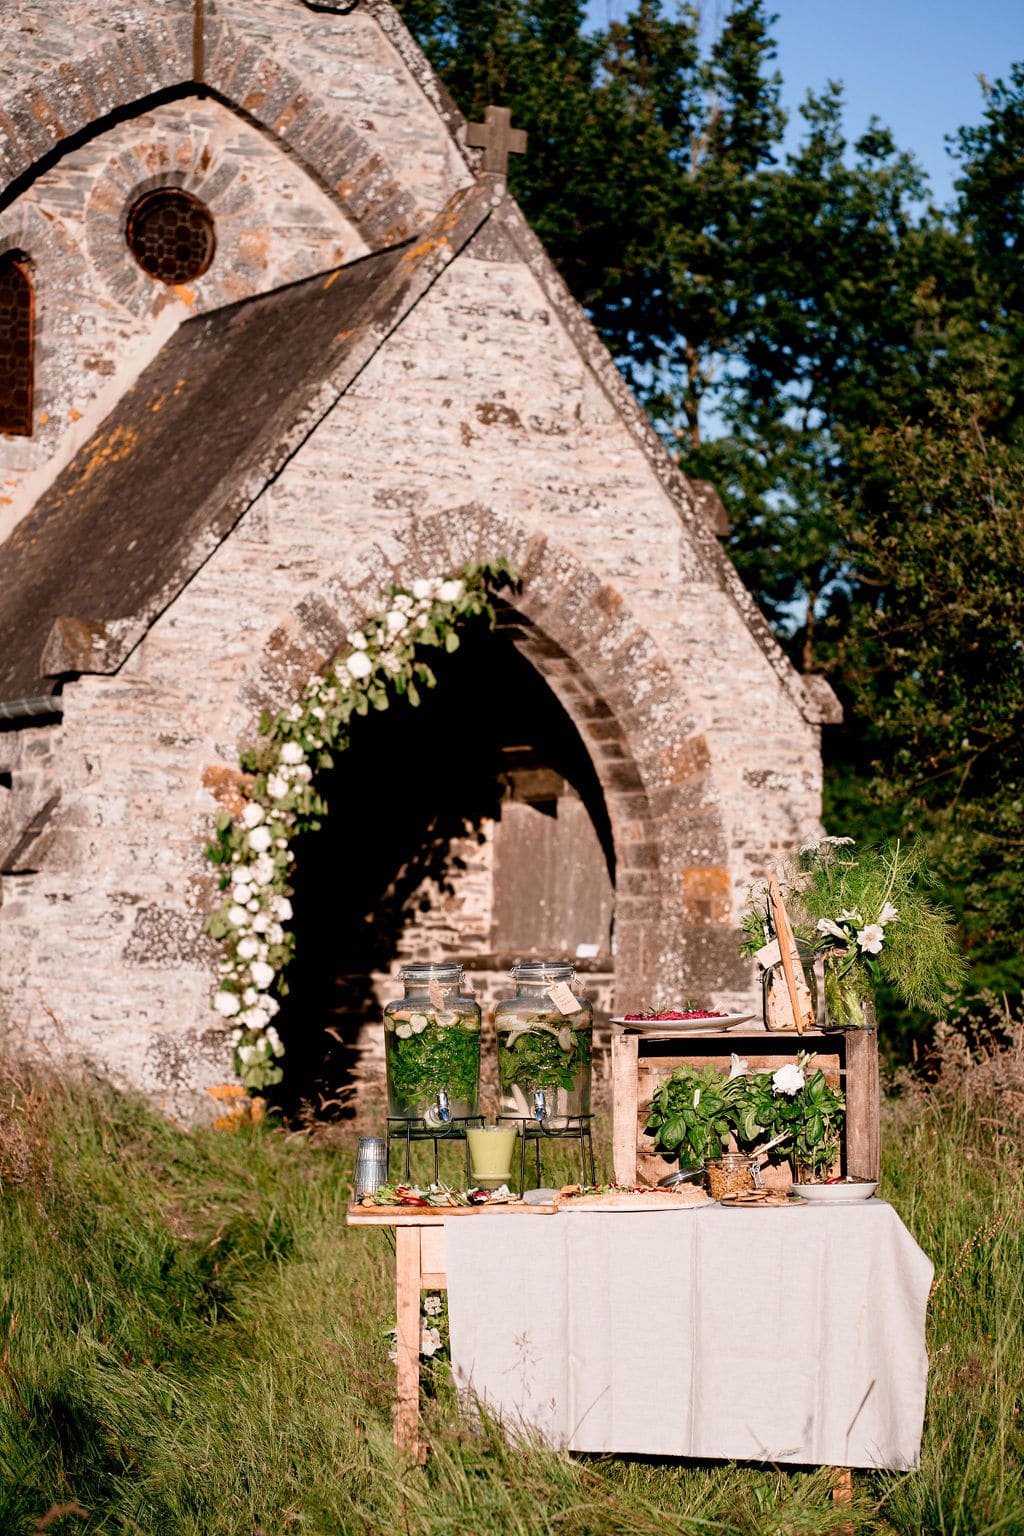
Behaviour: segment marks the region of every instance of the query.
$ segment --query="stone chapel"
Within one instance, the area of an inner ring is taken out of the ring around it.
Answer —
[[[821,727],[837,710],[826,684],[793,671],[721,548],[721,502],[680,475],[504,186],[505,154],[518,144],[502,111],[467,126],[388,0],[21,0],[5,9],[0,62],[0,1022],[9,1047],[80,1061],[186,1118],[204,1117],[232,1071],[227,1031],[210,1007],[218,954],[203,930],[216,890],[204,849],[219,809],[238,805],[239,754],[255,740],[261,711],[285,709],[389,587],[503,557],[518,572],[495,631],[451,657],[425,707],[373,717],[324,787],[332,811],[298,862],[289,1051],[323,1085],[379,1050],[379,1007],[404,959],[458,956],[487,999],[517,956],[572,955],[603,1010],[691,998],[725,1009],[754,1004],[754,975],[737,954],[737,926],[747,884],[819,825]]]

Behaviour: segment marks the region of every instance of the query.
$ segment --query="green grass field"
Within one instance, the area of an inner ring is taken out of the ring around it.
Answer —
[[[286,1533],[404,1533],[427,1536],[654,1536],[664,1533],[822,1533],[836,1529],[827,1471],[796,1473],[732,1465],[667,1464],[627,1458],[579,1458],[507,1446],[493,1427],[460,1425],[443,1373],[434,1370],[425,1412],[433,1454],[423,1470],[401,1464],[390,1443],[393,1370],[387,1356],[393,1299],[388,1232],[347,1230],[343,1223],[354,1141],[312,1145],[306,1136],[265,1129],[187,1134],[137,1102],[95,1085],[16,1082],[8,1073],[0,1103],[0,1532],[137,1536],[282,1536]],[[1024,1533],[1024,1225],[1021,1220],[1024,1083],[1019,1036],[969,1061],[955,1036],[945,1041],[944,1070],[931,1088],[907,1079],[886,1109],[885,1192],[937,1266],[929,1329],[931,1373],[922,1467],[912,1475],[857,1474],[849,1530],[967,1536]]]

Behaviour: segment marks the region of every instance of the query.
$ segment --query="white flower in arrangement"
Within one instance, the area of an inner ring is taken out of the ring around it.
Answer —
[[[898,909],[890,902],[886,901],[883,905],[878,917],[878,924],[884,927],[889,922],[898,919],[899,915]]]
[[[249,918],[244,906],[236,905],[230,906],[227,916],[229,922],[236,927],[240,927],[248,925]]]
[[[803,1070],[794,1063],[787,1063],[774,1072],[772,1078],[773,1092],[777,1094],[783,1094],[787,1096],[793,1096],[805,1086],[805,1078]]]
[[[401,632],[406,626],[406,615],[395,607],[386,614],[386,628],[389,634],[395,635]]]
[[[353,650],[364,651],[367,647],[367,641],[365,636],[362,631],[352,631],[347,636],[347,642]]]
[[[260,911],[260,903],[258,898],[254,896],[245,904],[247,913],[256,914]]]
[[[257,933],[265,933],[271,924],[271,918],[269,914],[261,911],[253,917],[251,927]]]
[[[282,745],[279,753],[281,764],[300,765],[304,760],[305,754],[301,745],[297,742],[289,741]]]
[[[276,871],[274,860],[267,854],[260,854],[252,867],[252,878],[258,886],[266,886],[273,881]]]
[[[816,930],[821,933],[833,936],[845,942],[848,938],[848,933],[831,920],[826,918],[820,918],[816,925]]]
[[[251,850],[257,854],[265,852],[271,847],[273,839],[270,831],[266,825],[253,828],[248,835],[248,843]]]
[[[310,710],[310,715],[319,721],[325,720],[325,710],[319,706],[312,706]]]
[[[242,822],[245,827],[251,829],[257,827],[264,819],[263,807],[253,801],[245,806],[242,815]]]
[[[386,653],[380,658],[386,671],[392,675],[396,675],[403,671],[404,665],[403,661],[398,657],[390,653]]]
[[[313,776],[313,772],[310,766],[306,762],[295,767],[294,772],[294,777],[298,782],[305,783],[311,782]]]
[[[287,780],[279,774],[270,774],[267,781],[267,793],[271,800],[282,800],[289,792],[289,785]]]
[[[259,994],[255,988],[251,986],[247,986],[244,990],[242,996],[243,1003],[248,1007],[254,1006],[258,1002]]]
[[[280,837],[275,840],[275,847],[282,850],[287,848],[287,838],[283,837]]]
[[[413,582],[412,587],[412,592],[414,597],[420,600],[428,599],[432,597],[434,589],[434,585],[430,580],[420,579]]]
[[[412,597],[407,593],[397,593],[393,600],[393,607],[404,615],[408,615],[413,611],[414,605]]]
[[[268,1023],[265,1030],[265,1035],[268,1042],[275,1057],[279,1057],[283,1055],[284,1049],[282,1042],[275,1027]]]
[[[423,1312],[428,1316],[435,1317],[441,1315],[443,1304],[440,1295],[432,1294],[425,1297],[423,1303]]]
[[[284,936],[284,928],[278,923],[272,923],[266,931],[267,942],[271,945],[277,945],[283,942]]]
[[[239,878],[240,872],[236,876],[232,891],[232,895],[235,902],[244,906],[252,898],[255,893],[247,878]]]
[[[447,603],[456,602],[464,593],[464,583],[460,580],[444,580],[438,588],[437,595],[440,601]]]
[[[259,949],[259,945],[256,939],[251,936],[247,936],[239,942],[237,949],[237,954],[243,959],[253,959],[258,953]]]
[[[839,918],[840,922],[846,921],[857,924],[863,924],[864,918],[857,908],[849,910],[845,909],[841,911]]]
[[[861,951],[870,954],[879,954],[882,949],[885,936],[884,929],[880,924],[868,924],[857,932],[857,941]]]
[[[421,1355],[430,1357],[441,1347],[442,1343],[440,1332],[436,1327],[424,1325],[421,1330],[420,1351]]]
[[[354,679],[366,678],[372,671],[374,667],[365,652],[356,651],[347,659],[347,669]]]
[[[250,974],[255,985],[261,990],[266,990],[273,982],[275,975],[275,969],[265,961],[255,959],[250,967]]]
[[[224,1018],[232,1017],[238,1013],[241,1005],[237,994],[221,990],[216,993],[214,999],[214,1008]]]
[[[293,723],[298,723],[302,717],[302,708],[297,704],[293,704],[287,712],[287,718]]]
[[[289,921],[293,915],[293,907],[288,897],[278,897],[274,905],[274,910],[278,919],[283,923]]]
[[[269,1023],[270,1015],[264,1008],[256,1006],[246,1011],[240,1017],[249,1028],[255,1030],[264,1030]]]
[[[739,1057],[737,1053],[731,1053],[730,1058],[730,1064],[729,1081],[743,1076],[750,1075],[749,1061]]]

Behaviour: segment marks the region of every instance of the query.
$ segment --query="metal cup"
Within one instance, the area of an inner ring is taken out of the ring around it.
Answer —
[[[358,1143],[353,1176],[353,1197],[357,1201],[367,1194],[374,1194],[387,1180],[388,1172],[387,1148],[385,1139],[380,1137],[361,1137]]]

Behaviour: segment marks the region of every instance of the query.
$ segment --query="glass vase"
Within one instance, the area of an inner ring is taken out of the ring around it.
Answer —
[[[825,955],[824,964],[825,1027],[830,1030],[853,1029],[874,1029],[877,1024],[872,981],[861,966],[855,963],[844,969],[839,957]]]

